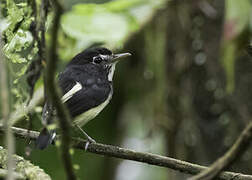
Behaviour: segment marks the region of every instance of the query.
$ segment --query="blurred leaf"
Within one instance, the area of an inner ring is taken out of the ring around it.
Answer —
[[[127,20],[124,16],[116,15],[105,10],[106,11],[101,11],[98,13],[91,13],[91,11],[87,12],[87,14],[80,14],[73,12],[66,14],[63,18],[62,25],[63,29],[65,32],[67,34],[71,37],[79,40],[79,44],[82,46],[87,46],[93,42],[98,42],[100,41],[105,42],[110,41],[111,43],[114,42],[120,41],[129,30],[128,28]]]
[[[139,5],[143,4],[144,2],[146,3],[150,3],[145,1],[147,0],[119,0],[121,1],[117,0],[119,1],[113,1],[106,4],[105,3],[105,7],[109,10],[113,12],[121,12],[125,10],[136,6]]]
[[[238,50],[240,46],[236,45],[239,44],[239,39],[249,26],[251,13],[251,1],[249,0],[235,1],[231,0],[227,0],[226,3],[226,17],[224,25],[224,34],[223,51],[222,62],[226,73],[226,77],[227,81],[226,86],[227,93],[232,93],[234,89],[235,85],[235,60],[239,52]]]
[[[154,1],[150,0],[119,0],[101,4],[78,4],[73,6],[72,10],[64,14],[61,22],[64,33],[70,37],[76,40],[75,48],[73,46],[72,54],[67,57],[60,57],[66,59],[70,58],[72,55],[97,42],[101,42],[108,46],[113,48],[118,46],[121,47],[130,34],[138,30],[153,14],[156,8],[160,8],[165,0],[158,0]],[[66,53],[62,53],[63,55],[67,55]],[[66,50],[62,50],[63,52]]]
[[[234,69],[235,61],[236,55],[235,57],[236,47],[234,43],[230,43],[225,46],[223,51],[224,53],[222,54],[224,54],[222,58],[223,58],[223,66],[225,67],[225,71],[227,79],[226,88],[227,93],[229,93],[229,94],[233,92],[235,85],[235,74]]]
[[[226,40],[230,40],[233,38],[237,37],[248,25],[250,20],[251,10],[251,1],[249,0],[235,1],[231,0],[227,0],[226,3],[226,18],[224,28],[225,26],[225,34]]]

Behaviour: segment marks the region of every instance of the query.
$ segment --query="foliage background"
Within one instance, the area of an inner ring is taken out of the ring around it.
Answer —
[[[115,94],[112,101],[99,116],[84,127],[89,134],[99,142],[130,148],[140,151],[156,153],[204,165],[208,165],[225,152],[232,144],[251,117],[251,105],[252,99],[251,92],[252,78],[251,69],[252,65],[251,60],[245,50],[250,41],[251,25],[251,0],[236,1],[230,0],[221,1],[181,0],[174,1],[156,0],[124,0],[110,1],[98,0],[94,1],[76,0],[72,1],[64,0],[65,12],[61,21],[61,25],[58,50],[60,62],[58,72],[78,52],[94,44],[101,44],[116,51],[124,52],[131,52],[133,56],[118,65],[114,79]],[[4,51],[8,60],[9,80],[9,85],[11,89],[11,107],[13,111],[19,110],[26,118],[14,125],[27,128],[29,119],[32,119],[32,129],[41,130],[40,117],[43,103],[38,106],[32,114],[25,114],[26,103],[29,97],[29,88],[26,83],[26,70],[31,61],[37,57],[38,49],[29,30],[34,19],[33,12],[28,0],[1,0],[1,12],[0,31],[5,39]],[[79,179],[107,179],[111,180],[160,179],[184,179],[186,175],[162,168],[90,154],[75,149],[73,156],[76,172]],[[16,153],[25,157],[43,169],[54,179],[61,179],[65,177],[57,148],[52,146],[44,151],[33,149],[30,155],[26,155],[27,141],[16,140]],[[233,171],[251,174],[251,152],[249,151],[230,169]],[[46,42],[50,44],[50,25],[53,14],[49,13],[46,25]],[[42,77],[36,84],[35,91],[39,90],[43,85]],[[39,6],[40,0],[36,0]]]

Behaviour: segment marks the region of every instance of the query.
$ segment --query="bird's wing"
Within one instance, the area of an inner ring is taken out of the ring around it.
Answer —
[[[84,90],[81,90],[74,95],[67,101],[66,100],[66,104],[69,110],[71,115],[74,117],[81,114],[86,111],[93,108],[98,106],[104,102],[106,101],[109,96],[109,87],[104,88],[94,84],[94,85],[89,87]]]
[[[63,103],[64,103],[70,99],[70,97],[71,99],[73,95],[82,89],[82,84],[81,86],[80,82],[76,81],[76,83],[67,93],[63,95],[61,99]]]
[[[58,77],[59,79],[59,85],[62,91],[63,95],[61,99],[63,103],[64,103],[70,99],[75,93],[82,89],[82,85],[76,80],[75,76],[77,76],[77,74],[73,71],[70,69],[66,69],[64,72],[60,73]],[[42,118],[42,122],[44,125],[48,125],[53,123],[53,115],[55,115],[55,109],[49,101],[46,101],[44,107],[43,106]]]
[[[108,97],[111,89],[110,85],[102,79],[98,78],[100,76],[94,76],[84,72],[75,70],[67,69],[67,70],[60,74],[59,77],[59,81],[60,89],[61,87],[63,93],[62,100],[67,106],[72,117],[74,117],[90,109],[99,105],[105,101]]]

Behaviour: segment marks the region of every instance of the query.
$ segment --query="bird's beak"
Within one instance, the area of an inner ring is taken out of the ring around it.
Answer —
[[[119,54],[113,54],[111,58],[111,63],[115,63],[122,59],[122,58],[127,57],[132,55],[129,53],[121,53]]]

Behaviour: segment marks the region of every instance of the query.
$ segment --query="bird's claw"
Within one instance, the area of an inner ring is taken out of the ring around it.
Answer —
[[[82,133],[85,137],[87,140],[86,144],[85,145],[85,150],[86,152],[90,143],[96,143],[96,141],[92,138],[82,129],[80,129],[82,128],[77,125],[75,125]]]
[[[88,137],[87,140],[87,142],[86,142],[84,150],[87,151],[89,144],[96,143],[96,141],[90,137]]]

